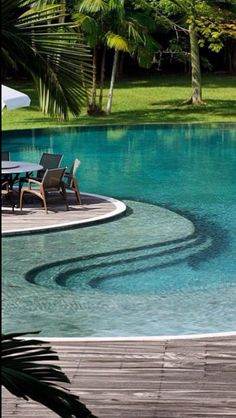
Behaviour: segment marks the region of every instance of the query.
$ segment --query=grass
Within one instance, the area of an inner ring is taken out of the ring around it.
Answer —
[[[205,75],[203,78],[203,98],[206,104],[201,106],[183,105],[183,101],[191,96],[191,92],[190,79],[190,75],[155,75],[157,76],[148,77],[141,79],[127,79],[116,82],[113,100],[112,114],[109,116],[101,116],[91,117],[86,114],[86,109],[82,112],[81,116],[77,118],[71,117],[70,121],[64,122],[56,120],[44,115],[39,109],[37,95],[32,84],[22,82],[20,83],[5,83],[9,86],[18,89],[27,94],[31,97],[32,102],[30,107],[10,111],[4,110],[2,113],[2,130],[8,130],[53,127],[98,124],[102,125],[109,124],[165,123],[206,123],[229,122],[236,122],[236,77],[225,75]],[[108,90],[107,85],[104,91],[104,107],[105,107]]]

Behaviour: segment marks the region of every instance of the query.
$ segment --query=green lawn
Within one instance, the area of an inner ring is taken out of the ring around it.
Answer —
[[[87,115],[85,109],[79,118],[72,118],[67,122],[61,122],[43,115],[39,109],[37,97],[36,93],[32,85],[24,83],[6,83],[7,85],[20,90],[28,94],[32,100],[32,105],[28,108],[11,111],[4,110],[2,113],[2,130],[55,127],[64,126],[99,124],[125,124],[148,123],[189,123],[224,122],[236,122],[236,77],[224,75],[205,75],[203,78],[203,98],[206,104],[202,106],[183,105],[182,102],[191,96],[190,75],[159,75],[141,79],[128,79],[117,82],[114,91],[112,114],[109,116],[100,116],[92,117]],[[104,103],[105,105],[108,90],[106,88],[104,92]]]

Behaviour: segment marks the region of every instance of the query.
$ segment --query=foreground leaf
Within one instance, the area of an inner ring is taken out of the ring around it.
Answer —
[[[79,399],[79,397],[70,393],[67,389],[58,385],[58,383],[69,383],[69,379],[62,371],[60,367],[49,363],[49,361],[59,360],[57,353],[48,346],[43,346],[44,342],[37,340],[26,340],[22,338],[25,334],[9,334],[2,336],[2,385],[14,395],[28,400],[30,398],[35,401],[40,403],[50,409],[63,418],[96,418]]]

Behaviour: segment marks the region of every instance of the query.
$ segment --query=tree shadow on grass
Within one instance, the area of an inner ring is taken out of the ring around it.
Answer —
[[[52,128],[85,125],[115,125],[153,123],[187,123],[236,122],[236,103],[232,100],[207,100],[206,104],[201,106],[185,105],[179,100],[165,100],[147,104],[143,109],[134,110],[116,111],[115,106],[111,115],[91,116],[84,114],[77,118],[72,117],[69,121],[63,122],[46,116],[38,117],[26,112],[24,120],[19,122],[18,129],[43,128]]]
[[[200,122],[198,117],[191,113],[185,110],[175,109],[170,110],[168,109],[156,109],[152,110],[144,109],[139,110],[129,111],[115,112],[109,116],[96,117],[82,116],[78,118],[70,120],[66,122],[58,122],[58,126],[73,126],[82,124],[91,125],[121,124],[153,123],[158,122],[164,123],[171,122]],[[37,118],[34,123],[33,118],[29,119],[26,118],[24,121],[24,127],[27,128],[27,125],[40,124],[48,124],[52,123],[55,127],[57,123],[54,119],[50,118]]]
[[[148,105],[153,106],[159,106],[159,107],[163,105],[168,106],[173,110],[180,109],[185,108],[183,109],[189,110],[193,109],[195,111],[201,111],[205,112],[207,110],[211,108],[217,109],[218,108],[226,110],[227,109],[231,110],[234,109],[236,110],[236,101],[234,100],[229,100],[209,99],[205,99],[205,104],[201,105],[197,105],[187,104],[180,100],[162,100],[160,99],[159,101],[153,102]]]
[[[117,80],[115,87],[116,89],[123,88],[145,88],[145,87],[149,88],[156,87],[177,88],[182,87],[191,89],[191,74],[167,74],[160,74],[136,79],[132,78],[129,78],[121,80]],[[233,75],[225,74],[221,75],[211,74],[203,74],[203,88],[235,88],[235,81],[236,77]]]
[[[197,122],[201,122],[198,117],[193,114],[189,114],[184,111],[176,111],[176,112],[165,110],[148,111],[146,110],[142,110],[131,112],[117,112],[112,115],[108,118],[104,117],[100,118],[94,117],[83,117],[75,119],[65,122],[58,122],[58,127],[74,126],[83,125],[107,125],[118,124],[122,125],[127,124],[150,123],[174,123],[179,122],[186,123]],[[56,125],[55,120],[51,119],[37,119],[35,120],[35,124],[45,124],[50,125],[50,121],[55,128]],[[24,126],[25,130],[28,126],[32,126],[34,123],[33,119],[27,120],[27,118],[24,122]]]

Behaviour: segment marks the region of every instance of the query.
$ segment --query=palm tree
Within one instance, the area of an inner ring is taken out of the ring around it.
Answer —
[[[152,18],[146,14],[145,10],[140,9],[139,12],[135,10],[131,2],[125,2],[125,0],[118,0],[115,9],[116,14],[115,25],[113,24],[115,32],[109,31],[106,35],[107,46],[114,49],[114,56],[110,83],[110,87],[108,96],[106,112],[108,115],[111,113],[113,92],[117,68],[119,51],[127,52],[132,56],[136,55],[140,66],[147,68],[151,66],[153,59],[154,53],[158,50],[159,46],[157,42],[152,37],[150,33],[154,28],[154,22]]]
[[[92,98],[89,107],[89,113],[93,114],[102,111],[103,88],[105,65],[105,56],[107,48],[114,49],[114,57],[111,75],[111,79],[107,107],[107,115],[111,110],[113,91],[119,51],[126,52],[133,56],[136,54],[141,66],[144,62],[145,57],[145,66],[147,66],[147,56],[150,64],[154,50],[156,52],[158,46],[148,33],[154,28],[154,21],[149,18],[143,13],[134,11],[134,6],[131,1],[127,2],[123,0],[79,0],[77,5],[78,11],[73,15],[77,23],[79,28],[86,33],[86,38],[93,49],[93,81]],[[101,63],[101,73],[99,103],[96,102],[96,94],[97,82],[96,78],[97,66],[97,48],[102,45],[103,53]],[[141,22],[145,20],[145,25]]]
[[[38,3],[33,0],[2,0],[2,45],[1,50],[3,67],[10,66],[16,68],[22,68],[34,81],[38,91],[40,106],[44,113],[62,118],[67,119],[70,111],[73,115],[79,115],[87,94],[87,90],[91,84],[91,59],[88,47],[84,43],[83,39],[72,29],[72,24],[63,21],[66,14],[64,4],[50,4],[36,7]]]
[[[78,396],[72,394],[65,388],[58,386],[58,383],[69,383],[69,380],[59,367],[47,362],[57,361],[59,356],[48,346],[42,347],[42,341],[32,339],[28,340],[21,338],[26,334],[24,333],[2,335],[2,385],[15,396],[24,398],[26,400],[31,399],[42,404],[53,411],[58,415],[64,418],[96,418],[86,407],[80,400]]]
[[[72,14],[74,23],[76,25],[78,32],[84,34],[86,38],[86,40],[92,51],[92,83],[91,98],[87,97],[87,108],[88,114],[94,114],[98,113],[102,110],[102,106],[97,105],[97,57],[98,47],[102,44],[103,26],[103,16],[101,13],[97,14],[97,9],[93,10],[93,8],[88,7],[87,3],[82,1],[78,1]],[[105,63],[105,52],[103,53],[104,57],[102,61],[104,67]],[[104,68],[102,69],[101,74],[104,74]]]

